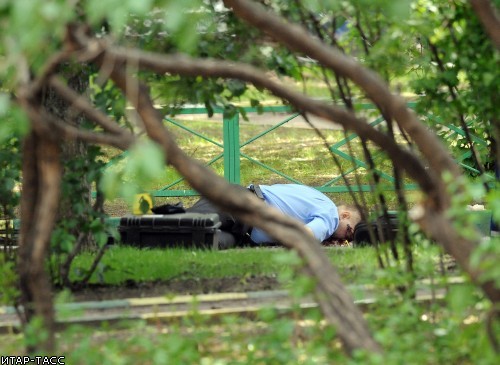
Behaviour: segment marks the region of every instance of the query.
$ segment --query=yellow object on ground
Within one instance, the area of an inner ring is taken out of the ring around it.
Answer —
[[[153,207],[153,200],[151,195],[147,193],[143,193],[141,194],[137,194],[135,195],[132,209],[132,213],[135,215],[152,214],[151,208]]]

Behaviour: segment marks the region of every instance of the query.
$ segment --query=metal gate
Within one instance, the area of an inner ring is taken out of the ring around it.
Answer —
[[[203,140],[220,148],[221,152],[205,164],[209,166],[223,159],[223,176],[229,183],[241,184],[241,161],[248,161],[258,168],[265,169],[285,180],[292,183],[304,183],[293,176],[265,163],[246,153],[242,149],[279,128],[300,118],[300,114],[294,112],[289,106],[266,106],[257,108],[253,107],[239,108],[248,115],[258,114],[264,116],[278,113],[287,114],[284,118],[244,141],[240,141],[240,114],[236,112],[229,116],[221,109],[214,109],[214,117],[222,117],[222,142],[217,141],[201,132],[190,128],[175,118],[166,117],[165,122],[168,126],[182,129]],[[367,163],[343,150],[350,142],[358,138],[357,134],[349,133],[339,141],[330,145],[328,153],[334,154],[338,159],[349,162],[351,166],[342,173],[338,172],[337,176],[319,184],[310,185],[325,193],[338,193],[352,191],[373,191],[373,186],[369,184],[342,184],[344,177],[368,169]],[[199,194],[192,189],[179,187],[185,178],[180,177],[171,181],[166,182],[166,185],[156,190],[148,191],[153,197],[173,197],[194,196]],[[429,116],[430,120],[438,124],[448,132],[446,138],[451,139],[466,135],[462,129],[450,124],[442,124],[435,118]],[[382,187],[385,191],[394,189],[395,178],[388,172],[377,170],[378,175],[383,181]],[[207,109],[200,107],[191,107],[179,109],[177,115],[207,115]],[[472,151],[467,151],[456,157],[458,163],[470,171],[479,172],[473,166],[467,165],[464,161],[471,156]],[[373,114],[377,109],[371,104],[361,104],[358,108]],[[373,116],[370,125],[377,126],[385,121],[382,116]],[[478,136],[473,135],[473,139],[476,144],[486,145],[486,141]],[[406,190],[418,189],[417,184],[407,182],[404,186]],[[267,181],[258,181],[258,183],[267,183]],[[409,104],[411,108],[415,104]],[[493,175],[487,177],[493,179]],[[375,153],[374,158],[379,156]]]

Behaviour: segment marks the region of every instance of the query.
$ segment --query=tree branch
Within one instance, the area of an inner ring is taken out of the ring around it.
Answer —
[[[458,98],[457,94],[458,90],[458,86],[453,86],[449,81],[443,78],[443,82],[446,86],[454,103],[451,104],[456,106],[455,107],[459,121],[460,121],[460,125],[465,134],[466,140],[471,151],[475,166],[482,176],[485,174],[485,169],[481,161],[481,158],[472,138],[469,128],[466,122],[464,114],[461,105],[457,102]],[[437,63],[438,67],[443,75],[447,71],[445,66],[441,58],[438,50],[436,46],[428,39],[427,41],[429,45],[430,50],[435,62]],[[486,181],[483,185],[487,191],[489,191],[489,187]],[[451,26],[450,29],[451,34]]]
[[[49,79],[49,83],[60,96],[70,104],[70,106],[84,113],[86,116],[99,125],[106,131],[111,133],[120,135],[124,133],[123,129],[106,115],[101,112],[91,105],[85,97],[77,93],[69,87],[59,78],[54,76]]]
[[[78,139],[90,143],[105,145],[111,145],[120,149],[125,150],[129,148],[135,141],[135,137],[127,131],[123,130],[121,135],[99,133],[83,130],[68,124],[46,111],[43,107],[30,105],[23,103],[23,107],[32,121],[32,125],[35,131],[40,134],[46,135],[56,140],[66,138],[74,140]]]
[[[272,36],[276,40],[293,50],[303,53],[357,84],[378,107],[389,120],[396,120],[402,130],[406,130],[416,143],[434,171],[440,173],[446,170],[459,177],[460,173],[458,166],[438,139],[419,122],[413,113],[407,108],[405,100],[401,97],[392,94],[383,81],[373,72],[363,67],[353,59],[332,48],[327,46],[308,34],[304,29],[296,25],[285,23],[281,18],[267,11],[259,4],[245,0],[224,0],[225,5],[229,7],[242,19]],[[444,184],[438,180],[437,185],[441,192],[428,201],[431,204],[446,206],[450,203],[445,201],[447,196]]]
[[[268,206],[240,186],[228,184],[225,180],[203,165],[185,154],[176,144],[162,123],[162,117],[154,107],[146,86],[126,75],[126,61],[131,60],[133,65],[140,66],[143,62],[142,57],[127,57],[115,52],[107,51],[94,60],[99,67],[109,57],[122,61],[114,63],[111,78],[124,93],[135,108],[142,120],[148,136],[163,148],[167,161],[183,175],[192,187],[219,207],[235,215],[244,222],[264,230],[274,239],[298,251],[318,281],[318,286],[328,298],[329,309],[325,308],[324,312],[328,320],[336,326],[347,351],[351,352],[358,348],[379,352],[381,348],[372,338],[362,315],[343,285],[338,274],[323,253],[321,247],[300,222],[284,215],[276,209]],[[96,42],[80,37],[81,47],[84,48]],[[132,88],[132,83],[137,83]]]
[[[187,76],[198,76],[236,78],[250,82],[257,86],[266,88],[276,95],[288,101],[301,110],[342,125],[346,129],[354,131],[359,135],[374,142],[386,151],[395,164],[406,170],[428,195],[436,198],[432,201],[438,201],[440,192],[435,189],[438,179],[430,174],[430,173],[413,153],[400,147],[393,140],[350,112],[335,106],[326,104],[310,98],[268,78],[262,71],[250,65],[207,59],[200,60],[180,55],[168,56],[147,52],[143,52],[133,49],[126,49],[110,46],[105,40],[87,39],[84,33],[77,30],[72,39],[78,39],[84,49],[88,49],[90,55],[98,54],[101,61],[100,65],[106,64],[106,68],[119,67],[129,62],[141,69],[148,69],[160,74],[169,72]],[[101,52],[95,52],[100,46]]]
[[[29,87],[24,91],[26,99],[32,99],[40,92],[47,81],[53,74],[57,72],[57,69],[61,63],[69,59],[70,53],[66,51],[60,51],[52,56],[45,64],[39,76],[31,82],[29,83]]]
[[[20,284],[23,295],[22,302],[24,308],[25,322],[32,321],[34,315],[40,316],[48,333],[38,344],[29,346],[29,352],[43,349],[50,352],[54,350],[55,344],[54,330],[55,326],[55,318],[53,308],[51,286],[44,265],[50,242],[50,236],[55,222],[60,193],[60,183],[62,174],[59,144],[45,135],[40,135],[34,130],[25,141],[25,155],[23,172],[27,172],[23,179],[23,188],[27,187],[26,191],[23,191],[22,216],[22,223],[19,252],[19,262]],[[35,184],[35,188],[28,188],[28,184]],[[26,212],[28,208],[32,208],[32,212]],[[27,157],[34,161],[26,161]],[[32,202],[26,201],[32,198]]]
[[[141,51],[118,48],[110,48],[107,52],[111,53],[118,64],[124,64],[129,59],[141,69],[148,69],[160,74],[168,72],[188,76],[201,75],[209,77],[215,77],[236,78],[250,82],[257,86],[266,88],[276,95],[288,101],[303,112],[308,112],[312,114],[341,125],[346,129],[354,131],[360,136],[371,140],[386,151],[395,164],[403,169],[421,186],[422,190],[431,196],[438,193],[435,188],[438,180],[430,175],[430,171],[426,169],[418,158],[411,152],[402,148],[390,138],[350,112],[338,107],[321,102],[294,91],[288,87],[270,79],[260,70],[250,65],[207,59],[193,59],[183,55],[165,56]]]
[[[161,118],[156,111],[143,86],[139,85],[140,92],[137,101],[133,101],[137,95],[134,91],[129,99],[135,106],[144,123],[149,136],[166,148],[168,158],[171,164],[186,178],[190,185],[205,196],[215,204],[228,211],[234,213],[246,223],[264,230],[273,238],[287,246],[296,249],[318,281],[318,286],[329,299],[323,306],[324,312],[328,320],[334,324],[338,330],[341,339],[349,353],[358,348],[363,348],[370,351],[379,352],[380,348],[371,336],[367,326],[358,308],[354,306],[352,298],[341,283],[340,277],[329,262],[315,239],[310,236],[301,222],[286,216],[277,210],[268,206],[264,203],[238,186],[231,186],[225,180],[186,155],[175,144],[161,122]],[[119,87],[128,95],[127,85],[133,80],[127,79],[124,71],[116,70],[112,73],[112,78]]]
[[[492,3],[488,0],[469,0],[471,6],[478,17],[488,35],[497,49],[500,49],[500,19],[498,15],[498,11]]]
[[[21,206],[20,210],[21,216],[21,222],[19,240],[18,261],[21,296],[20,301],[23,309],[21,321],[25,326],[34,314],[31,304],[33,300],[28,284],[30,281],[29,270],[31,257],[31,253],[33,249],[33,235],[34,215],[39,186],[38,181],[38,171],[36,161],[36,147],[38,142],[38,138],[34,131],[30,131],[23,140],[22,154],[23,158],[22,163],[22,183]]]
[[[474,282],[480,286],[490,300],[494,303],[500,303],[500,291],[496,286],[495,281],[491,280],[485,281],[482,277],[482,270],[479,265],[475,268],[471,266],[470,259],[472,252],[475,247],[471,242],[460,236],[453,227],[452,223],[448,218],[436,211],[429,210],[424,214],[416,217],[416,221],[429,233],[431,237],[440,243],[447,252],[451,253],[458,263],[468,274]]]

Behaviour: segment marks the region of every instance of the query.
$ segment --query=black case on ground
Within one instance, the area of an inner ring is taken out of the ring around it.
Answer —
[[[370,245],[374,243],[370,238],[370,227],[371,227],[376,242],[389,241],[395,238],[399,229],[399,225],[397,213],[389,212],[387,218],[382,216],[371,222],[361,222],[357,224],[354,230],[354,236],[353,240],[355,245],[361,246],[366,245]]]
[[[157,248],[172,247],[196,247],[218,249],[218,242],[219,228],[221,224],[218,214],[185,213],[178,214],[158,215],[128,216],[122,217],[118,228],[120,234],[122,243],[128,244],[139,247],[153,247]]]

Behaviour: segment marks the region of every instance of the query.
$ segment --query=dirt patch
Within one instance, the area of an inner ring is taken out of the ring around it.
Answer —
[[[189,279],[181,279],[157,282],[127,282],[121,285],[109,285],[91,284],[85,287],[73,290],[72,295],[76,301],[88,301],[150,297],[176,295],[187,295],[232,292],[238,292],[272,290],[280,289],[281,285],[276,277],[266,276],[252,276],[248,277],[209,278]]]

